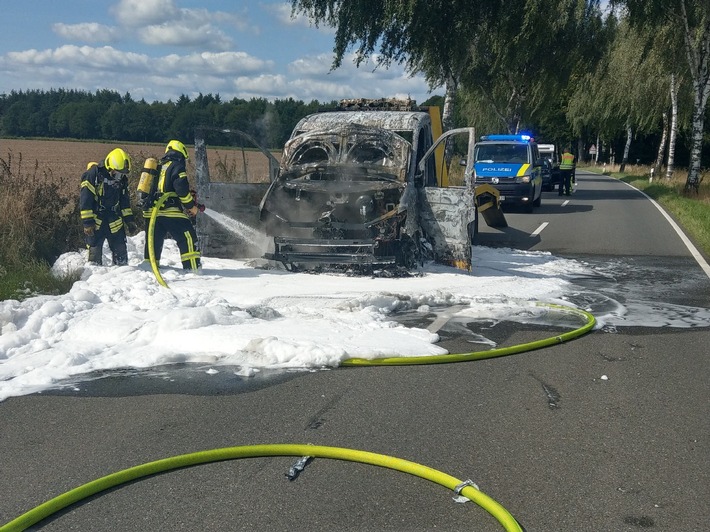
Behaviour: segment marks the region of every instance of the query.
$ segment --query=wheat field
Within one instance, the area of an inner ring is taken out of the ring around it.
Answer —
[[[120,147],[129,153],[133,162],[133,174],[138,174],[145,159],[149,157],[160,158],[165,150],[165,144],[156,144],[93,142],[64,140],[24,139],[0,139],[0,157],[6,164],[7,168],[13,175],[36,180],[65,181],[73,179],[78,183],[89,162],[102,160],[113,148]],[[268,182],[268,159],[260,151],[226,147],[212,148],[208,147],[208,162],[211,181],[232,182]],[[188,178],[194,183],[194,146],[185,143],[190,156],[187,162]],[[273,156],[279,161],[282,154],[278,151],[272,151]]]

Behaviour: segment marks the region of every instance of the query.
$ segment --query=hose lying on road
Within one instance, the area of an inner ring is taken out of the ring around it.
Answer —
[[[573,314],[582,318],[585,322],[583,326],[568,332],[532,342],[506,347],[467,353],[411,357],[396,357],[369,359],[359,358],[352,358],[342,361],[341,366],[370,366],[393,365],[420,365],[462,362],[485,359],[521,353],[554,345],[574,339],[587,333],[595,326],[596,321],[593,315],[581,309],[554,304],[544,303],[537,303],[537,305],[561,312]]]
[[[350,449],[300,444],[267,444],[217,449],[182,455],[151,462],[120,471],[85,484],[56,497],[34,508],[0,528],[0,532],[11,532],[22,531],[61,510],[73,504],[103,491],[143,477],[183,467],[234,459],[273,456],[305,456],[336,459],[375,465],[411,474],[439,484],[473,501],[489,513],[509,532],[523,530],[519,523],[504,507],[476,488],[449,475],[419,464],[390,456]],[[590,331],[595,326],[595,317],[584,310],[559,305],[539,303],[541,305],[560,312],[570,313],[585,319],[585,324],[581,327],[562,334],[540,340],[508,347],[468,353],[403,358],[395,357],[376,359],[351,358],[343,361],[342,365],[349,366],[436,364],[478,360],[520,353],[558,344],[578,337]]]
[[[433,482],[452,490],[477,504],[491,515],[509,532],[522,532],[523,529],[516,520],[503,506],[467,482],[462,481],[442,472],[417,463],[390,456],[352,449],[302,444],[265,444],[223,448],[180,455],[151,462],[123,470],[98,479],[64,493],[36,507],[0,528],[0,532],[11,532],[22,531],[61,510],[71,505],[105,490],[151,475],[185,467],[233,459],[280,456],[306,456],[356,462],[378,466],[410,474]]]

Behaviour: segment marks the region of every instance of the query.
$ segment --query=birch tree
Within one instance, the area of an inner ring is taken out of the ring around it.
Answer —
[[[682,40],[689,72],[693,96],[693,106],[691,124],[691,139],[689,168],[686,183],[687,188],[699,182],[705,111],[710,93],[710,2],[706,0],[615,0],[613,4],[622,5],[626,8],[630,23],[636,26],[657,26],[667,25],[675,30],[675,34]]]
[[[668,103],[666,77],[657,74],[663,71],[661,57],[653,46],[653,34],[630,27],[626,19],[622,19],[614,31],[612,42],[594,74],[586,76],[585,83],[579,85],[569,101],[568,118],[577,132],[581,132],[583,128],[591,126],[606,139],[611,140],[624,134],[625,138],[621,161],[622,172],[627,163],[634,135],[647,133],[656,130]]]

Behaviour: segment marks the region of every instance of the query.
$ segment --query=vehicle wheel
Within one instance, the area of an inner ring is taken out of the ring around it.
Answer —
[[[533,206],[535,207],[539,207],[541,206],[542,196],[542,192],[540,192],[540,194],[538,198],[533,201]]]
[[[534,198],[532,201],[528,201],[524,206],[524,212],[528,213],[532,213],[534,208],[534,202],[535,204]],[[535,190],[533,187],[531,197],[535,198]]]

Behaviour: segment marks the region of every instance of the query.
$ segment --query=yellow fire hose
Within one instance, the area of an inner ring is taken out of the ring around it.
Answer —
[[[13,532],[22,531],[55,513],[69,506],[105,490],[148,476],[184,467],[234,459],[281,456],[290,456],[326,458],[374,465],[410,474],[439,484],[471,500],[489,513],[509,532],[522,532],[522,528],[516,520],[503,506],[470,484],[429,467],[395,457],[352,449],[302,444],[264,444],[216,449],[175,456],[132,467],[103,477],[66,492],[38,506],[1,527],[0,532]]]
[[[157,219],[158,212],[169,196],[166,194],[162,194],[156,201],[152,209],[146,236],[150,262],[152,270],[159,284],[167,288],[169,288],[161,274],[159,268],[155,255],[154,237],[155,223]]]
[[[554,345],[568,341],[583,335],[590,331],[595,325],[596,321],[593,315],[581,309],[548,303],[537,303],[537,306],[546,307],[550,309],[579,316],[585,320],[585,324],[579,328],[562,334],[531,342],[512,346],[468,353],[409,357],[394,357],[370,359],[360,358],[352,358],[344,360],[340,365],[347,366],[420,365],[461,362],[486,359],[530,351]]]

